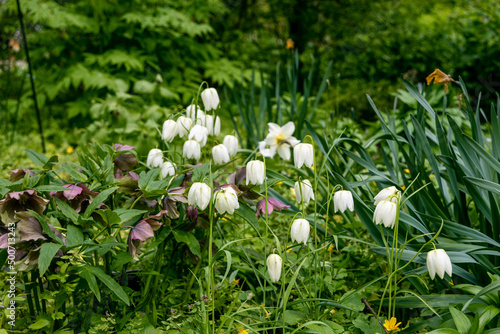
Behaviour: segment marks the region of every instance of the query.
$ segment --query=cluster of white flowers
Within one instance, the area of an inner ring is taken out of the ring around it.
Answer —
[[[183,143],[183,154],[184,158],[198,161],[201,157],[201,148],[205,146],[209,136],[218,136],[221,131],[221,120],[219,116],[207,114],[206,112],[215,110],[219,107],[220,101],[217,91],[213,88],[208,88],[201,92],[201,97],[206,111],[204,111],[194,104],[190,105],[186,108],[186,114],[178,117],[177,120],[169,119],[163,123],[161,139],[170,144],[176,137],[188,139]],[[224,164],[229,162],[231,157],[235,155],[239,148],[238,139],[231,135],[227,135],[224,139],[222,144],[215,146],[212,150],[213,159],[215,164]],[[163,160],[163,156],[160,150],[156,149],[152,149],[148,157],[147,165],[151,168],[162,167]],[[166,172],[166,168],[162,175],[173,175],[176,173]]]

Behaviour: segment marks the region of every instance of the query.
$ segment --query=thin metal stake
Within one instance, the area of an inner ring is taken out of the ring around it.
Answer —
[[[32,69],[29,53],[28,45],[24,25],[23,20],[23,16],[20,4],[20,0],[16,0],[18,11],[18,15],[21,27],[21,30],[23,38],[26,56],[28,64],[29,72],[30,79],[34,103],[41,140],[43,154],[46,151],[45,146],[45,140],[44,140],[42,124],[37,100],[36,91],[33,78]]]

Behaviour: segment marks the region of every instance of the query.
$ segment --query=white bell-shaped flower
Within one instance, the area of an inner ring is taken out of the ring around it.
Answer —
[[[196,182],[192,184],[192,185],[188,193],[188,205],[195,205],[201,210],[205,210],[210,203],[211,193],[211,188],[207,184],[200,182]]]
[[[208,135],[208,131],[206,127],[197,124],[192,127],[189,133],[188,138],[190,140],[195,140],[200,143],[201,147],[205,146],[207,141]]]
[[[217,91],[213,88],[208,88],[201,92],[201,97],[206,111],[217,109],[218,106],[220,102],[219,97]]]
[[[174,139],[177,134],[177,125],[176,121],[172,120],[166,120],[163,125],[162,135],[162,139],[168,142],[170,142]]]
[[[303,202],[305,205],[309,205],[310,200],[314,200],[314,192],[311,184],[309,180],[304,180],[302,181],[298,181],[296,182],[294,187],[295,195],[296,199],[299,204]]]
[[[232,214],[234,213],[234,210],[239,208],[238,196],[235,190],[231,187],[221,188],[216,194],[215,197],[215,207],[217,211],[221,214],[227,213]]]
[[[214,117],[211,115],[206,115],[205,118],[205,125],[208,131],[209,136],[210,135],[214,135],[216,136],[220,134],[221,124],[220,117],[216,116],[214,121]]]
[[[147,163],[146,163],[148,167],[153,168],[157,167],[161,167],[163,163],[163,154],[161,150],[159,149],[151,149],[148,155],[147,159]]]
[[[215,164],[218,165],[224,164],[229,162],[230,158],[227,149],[223,144],[220,144],[213,147],[212,150],[213,159]]]
[[[309,237],[310,231],[310,226],[309,222],[305,219],[295,219],[292,224],[290,234],[292,242],[293,241],[294,241],[298,243],[302,243],[306,244]]]
[[[434,279],[436,274],[442,279],[444,278],[444,274],[447,273],[451,278],[452,272],[452,264],[450,259],[445,250],[441,249],[437,249],[430,251],[427,255],[427,260],[426,262],[429,273],[431,279]]]
[[[205,115],[203,111],[199,108],[192,104],[186,108],[186,116],[194,121],[195,120],[198,118],[203,118],[204,120]]]
[[[175,175],[175,171],[176,165],[168,161],[164,161],[161,168],[161,174],[162,178],[166,178],[168,176],[173,176]]]
[[[314,162],[314,157],[313,144],[301,143],[294,146],[294,163],[296,168],[301,168],[303,164],[307,167],[311,168],[313,166]]]
[[[275,254],[272,254],[268,256],[267,261],[267,266],[269,275],[272,282],[277,282],[280,280],[282,267],[282,259],[279,255]]]
[[[388,228],[392,228],[395,226],[398,210],[397,198],[393,198],[389,200],[383,200],[378,203],[375,209],[374,213],[373,220],[377,225],[382,224]]]
[[[239,148],[239,144],[238,140],[235,136],[229,135],[227,135],[224,137],[223,144],[227,149],[229,156],[232,157],[236,155]]]
[[[264,162],[257,160],[252,160],[247,163],[246,170],[246,184],[263,184],[265,179],[265,167]]]
[[[351,210],[349,211],[354,211],[354,204],[352,194],[350,191],[345,190],[341,190],[334,193],[334,212],[340,211],[343,212],[347,209]]]
[[[180,116],[177,120],[177,131],[180,138],[182,138],[186,136],[191,128],[193,121],[192,119],[188,117]]]
[[[393,196],[397,195],[398,191],[398,189],[394,186],[390,186],[392,187],[385,188],[380,191],[374,198],[374,205],[378,205],[381,201],[385,200]]]
[[[200,143],[194,140],[188,140],[184,143],[183,150],[183,156],[188,159],[192,159],[199,160],[201,156],[201,150]]]

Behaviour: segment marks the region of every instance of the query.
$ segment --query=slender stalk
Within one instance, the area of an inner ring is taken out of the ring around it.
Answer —
[[[213,179],[211,163],[209,165],[210,174],[209,172],[209,180],[211,192],[210,198],[209,209],[209,222],[210,226],[209,231],[208,256],[208,280],[207,285],[208,295],[210,296],[212,304],[212,325],[210,325],[210,316],[207,311],[207,332],[209,327],[212,329],[213,334],[215,330],[215,305],[214,301],[215,295],[213,280],[213,276],[212,251],[213,236],[214,210],[213,195],[214,197],[212,186],[213,188]]]
[[[28,45],[26,35],[23,19],[23,16],[20,3],[20,0],[16,0],[18,12],[18,17],[20,22],[21,28],[21,32],[23,36],[23,39],[25,50],[28,66],[31,85],[35,109],[39,131],[40,136],[41,140],[42,148],[43,153],[47,152],[46,151],[42,125],[39,107],[38,105],[36,91],[34,82],[33,77],[32,68]]]

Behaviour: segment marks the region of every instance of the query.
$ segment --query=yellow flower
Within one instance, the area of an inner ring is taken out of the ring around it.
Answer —
[[[292,246],[290,247],[285,251],[288,253],[292,250]]]
[[[328,248],[328,250],[326,251],[331,252],[334,248],[333,244],[332,243]]]
[[[397,320],[395,317],[392,317],[389,322],[386,318],[384,325],[384,326],[387,330],[388,331],[396,331],[400,329],[398,328],[401,323],[402,322],[397,323],[396,324]]]
[[[235,284],[239,284],[240,279],[233,279],[232,283]]]
[[[410,170],[408,169],[404,169],[404,172],[408,174],[410,174]]]
[[[74,152],[74,148],[71,146],[70,146],[66,149],[66,153],[69,154],[70,154]]]
[[[404,191],[406,187],[404,185],[400,187],[402,188],[401,189]]]
[[[275,184],[277,185],[282,185],[283,183],[284,182],[280,181]]]
[[[290,38],[289,38],[286,43],[286,47],[287,51],[289,49],[293,49],[294,47],[294,41]]]
[[[248,332],[244,329],[242,328],[244,327],[240,327],[238,330],[238,333],[241,334],[248,334]]]
[[[449,283],[451,283],[449,284],[453,286],[454,284],[454,283],[452,279],[451,279]]]

